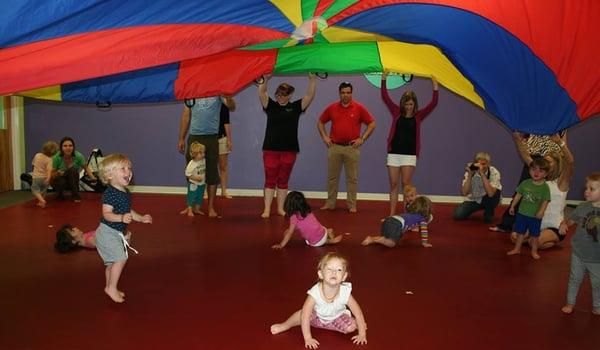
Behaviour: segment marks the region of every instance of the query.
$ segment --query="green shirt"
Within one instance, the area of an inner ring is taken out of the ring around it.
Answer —
[[[68,169],[64,160],[59,151],[58,153],[54,155],[52,159],[53,169],[60,170],[64,171]],[[73,160],[72,167],[79,169],[84,168],[86,161],[83,155],[79,151],[75,151],[73,155]]]
[[[523,215],[531,217],[535,217],[540,207],[544,201],[550,201],[551,199],[549,187],[544,180],[543,184],[536,185],[531,178],[520,183],[515,192],[522,194],[522,198],[520,201],[518,212]]]

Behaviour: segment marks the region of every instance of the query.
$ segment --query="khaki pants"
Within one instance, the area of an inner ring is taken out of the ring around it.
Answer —
[[[334,209],[337,198],[341,166],[345,168],[347,195],[347,203],[348,209],[356,209],[356,202],[358,182],[358,174],[360,150],[350,146],[344,146],[333,144],[328,150],[328,185],[327,183],[328,198],[325,205]]]

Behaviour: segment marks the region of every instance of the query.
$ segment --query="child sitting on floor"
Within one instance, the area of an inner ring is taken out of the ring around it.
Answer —
[[[349,282],[345,282],[348,275],[348,262],[344,257],[333,251],[323,256],[318,265],[318,274],[319,282],[312,287],[307,293],[308,295],[301,310],[296,311],[285,322],[271,325],[271,334],[278,334],[296,326],[301,326],[306,348],[316,349],[320,343],[312,337],[310,326],[341,332],[345,334],[358,330],[358,334],[351,338],[356,345],[367,344],[366,330],[367,326],[360,306],[351,294],[352,286]]]
[[[284,236],[281,242],[272,246],[273,249],[280,249],[286,246],[296,228],[309,246],[316,247],[326,244],[334,244],[339,243],[342,239],[341,235],[335,236],[332,228],[326,228],[320,224],[316,217],[311,213],[311,209],[304,196],[301,192],[293,191],[286,196],[284,203],[284,209],[286,216],[290,221],[289,227],[284,232]]]
[[[402,237],[404,233],[415,227],[418,227],[421,237],[421,243],[423,247],[432,247],[428,240],[428,225],[431,219],[432,203],[430,199],[424,196],[418,196],[411,204],[407,206],[407,212],[399,215],[390,216],[384,220],[381,226],[381,234],[378,236],[368,236],[360,243],[365,246],[375,243],[383,245],[390,248],[395,247]]]

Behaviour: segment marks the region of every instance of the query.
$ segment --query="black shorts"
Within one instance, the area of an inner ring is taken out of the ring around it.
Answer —
[[[400,221],[392,217],[387,217],[383,222],[381,226],[381,235],[396,242],[397,242],[401,239],[403,232],[403,223]]]
[[[543,230],[551,230],[557,237],[560,243],[562,241],[566,238],[566,235],[563,235],[559,234],[559,229],[557,228],[552,227],[548,227]]]

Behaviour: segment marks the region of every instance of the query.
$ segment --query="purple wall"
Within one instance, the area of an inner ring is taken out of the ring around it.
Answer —
[[[152,186],[184,186],[184,157],[177,152],[177,141],[182,104],[116,106],[107,111],[98,110],[95,106],[56,103],[27,99],[25,105],[25,124],[26,156],[29,161],[47,139],[58,140],[66,135],[73,137],[79,150],[87,157],[92,147],[100,147],[104,153],[121,152],[130,156],[134,163],[135,185]],[[436,195],[459,195],[459,187],[464,163],[472,159],[474,153],[481,150],[492,154],[492,163],[503,175],[504,196],[511,196],[522,167],[508,130],[493,117],[469,102],[445,89],[441,89],[439,104],[423,125],[421,154],[414,181],[421,193]],[[317,97],[301,119],[299,133],[301,150],[290,183],[290,188],[308,191],[326,191],[326,150],[316,130],[316,120],[325,107],[338,99],[337,86],[343,79],[354,84],[354,99],[364,104],[376,118],[377,129],[361,150],[359,192],[387,193],[389,189],[386,165],[386,140],[391,120],[390,115],[380,98],[379,89],[371,85],[361,76],[332,76],[317,83]],[[267,118],[260,107],[255,86],[250,86],[236,96],[238,110],[231,115],[233,135],[233,152],[230,156],[230,187],[240,189],[262,189],[263,177],[261,148]],[[600,168],[596,152],[600,147],[600,118],[593,119],[570,129],[569,142],[576,159],[575,173],[569,199],[581,199],[585,175]],[[270,95],[279,83],[285,80],[296,87],[295,98],[302,98],[308,81],[305,77],[274,77],[270,82]],[[421,107],[425,106],[431,98],[431,84],[429,80],[416,79],[407,86],[417,93]],[[398,100],[405,87],[391,91],[392,98]]]

